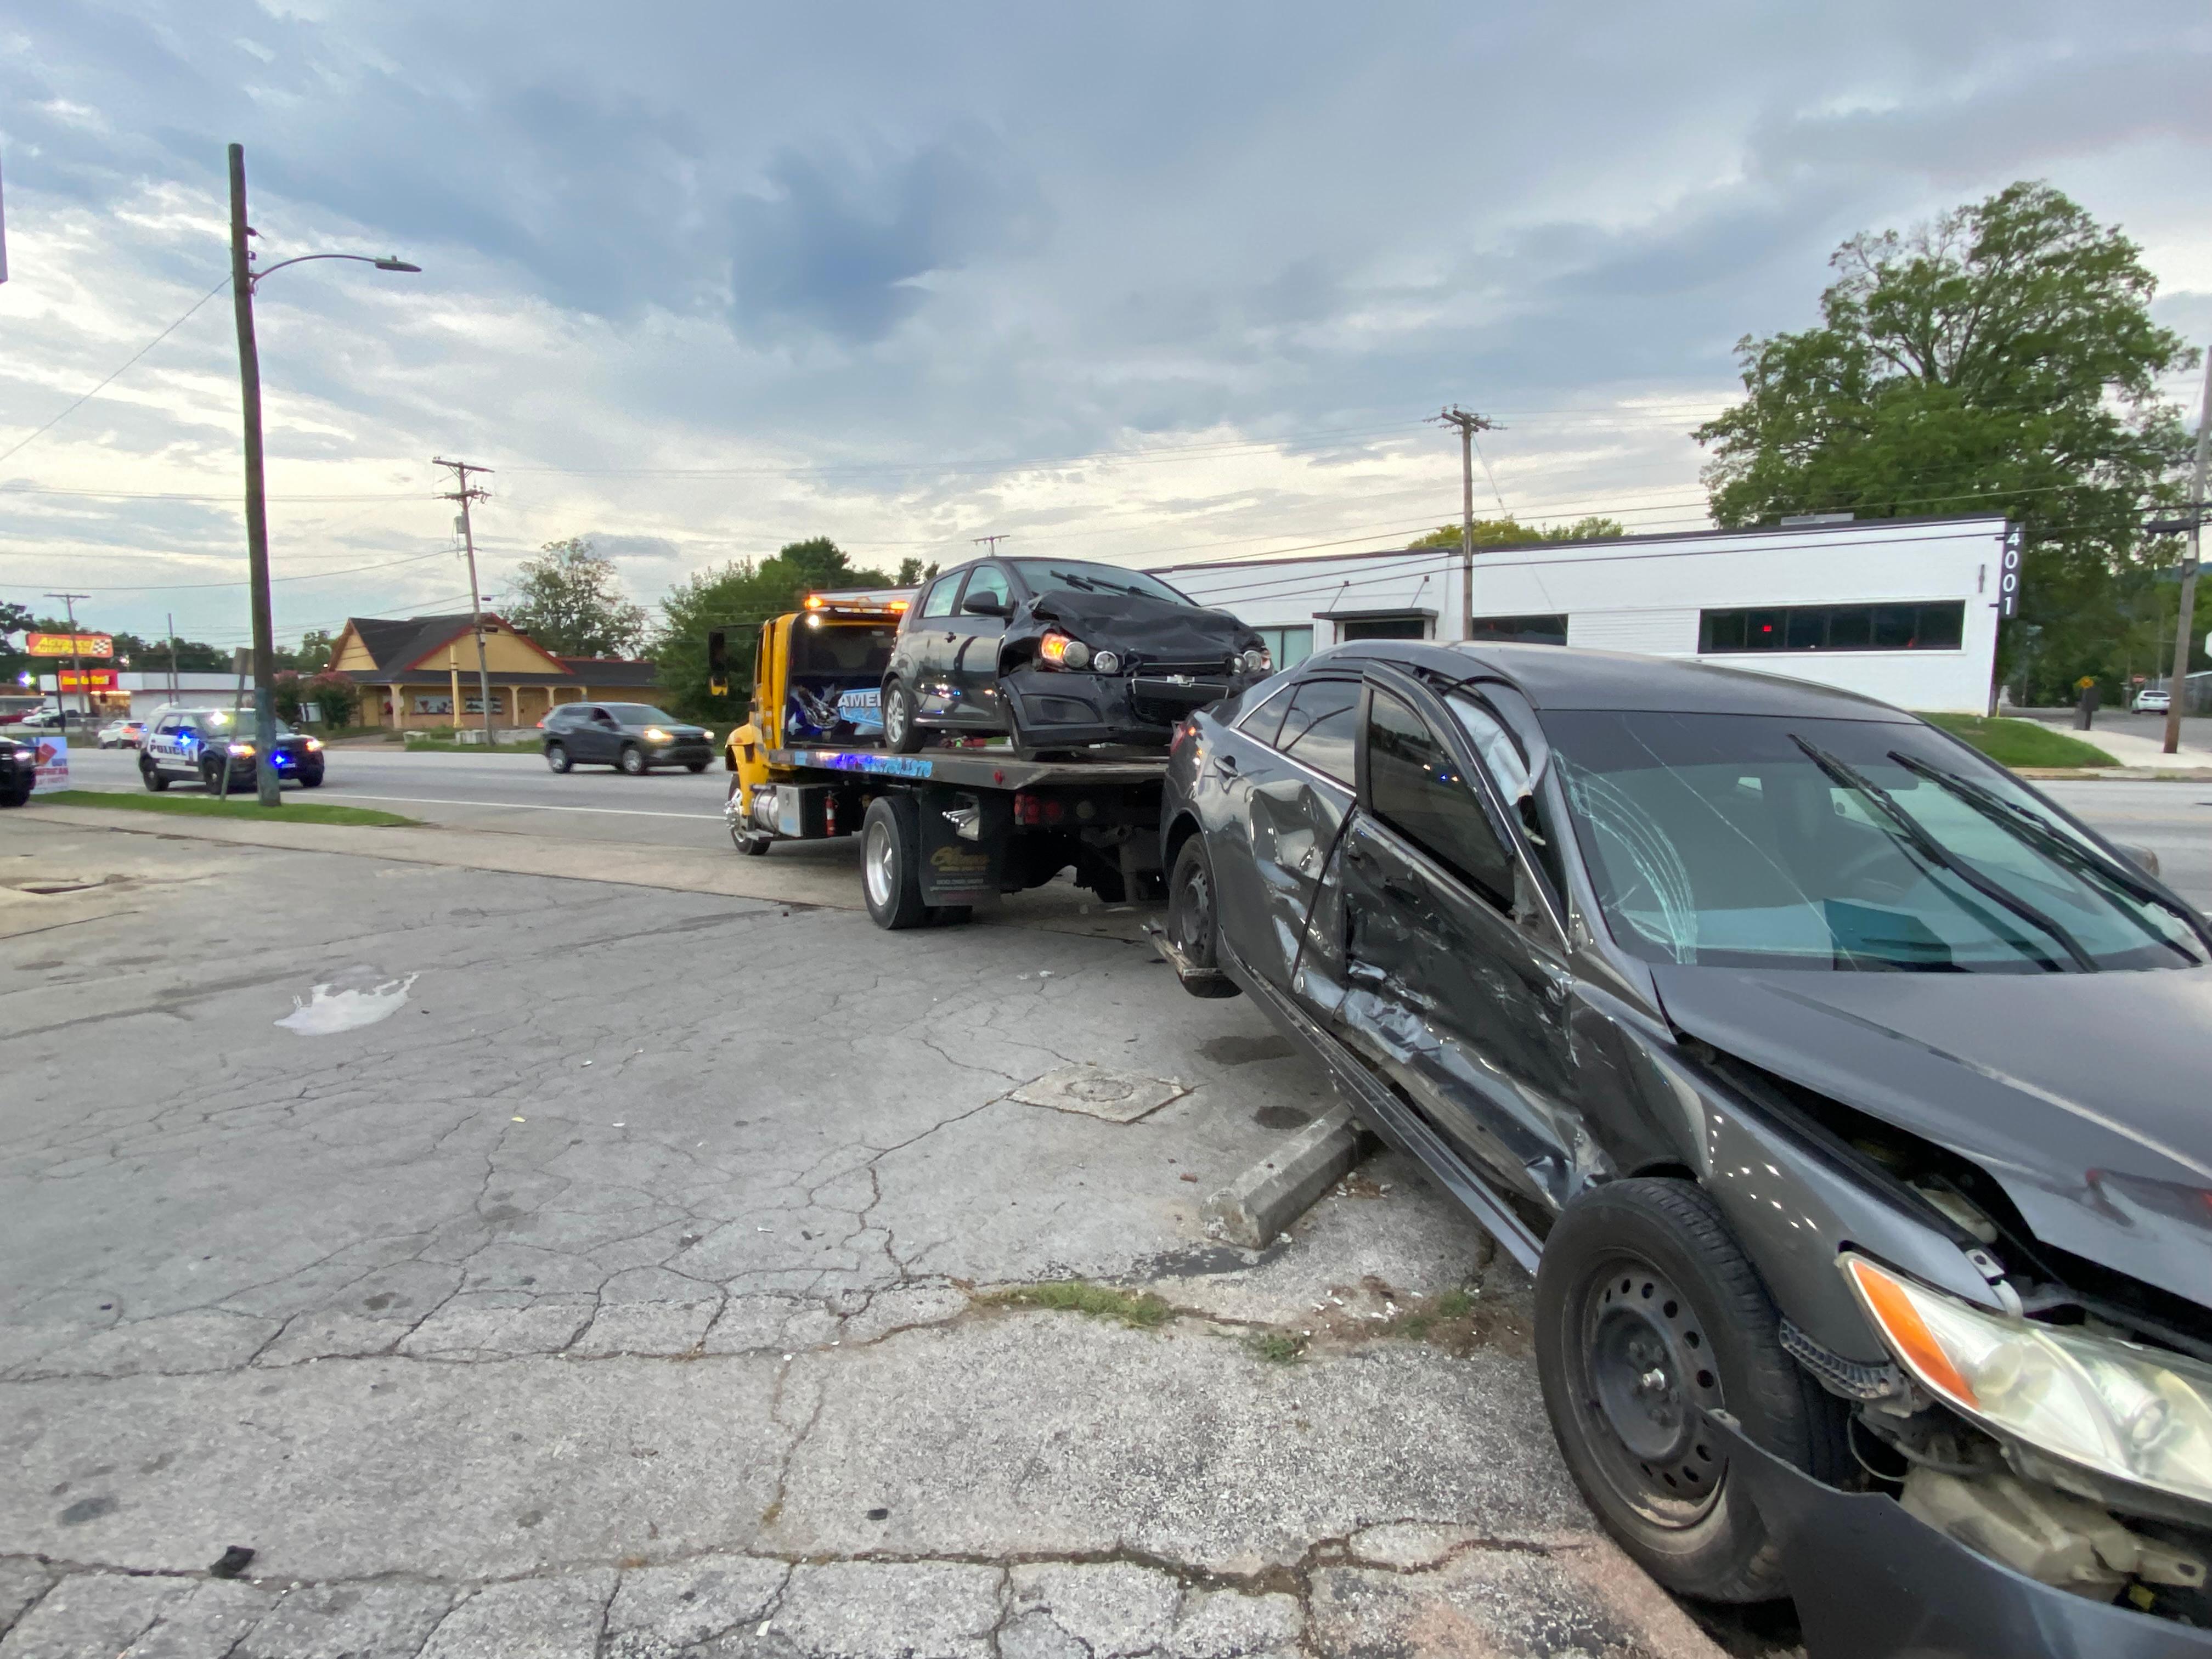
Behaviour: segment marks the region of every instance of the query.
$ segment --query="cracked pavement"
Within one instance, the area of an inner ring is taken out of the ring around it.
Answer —
[[[1141,945],[1034,926],[882,934],[859,915],[775,902],[51,824],[10,816],[0,883],[60,874],[93,884],[47,896],[0,888],[0,1018],[8,1033],[0,1129],[0,1659],[771,1656],[1696,1655],[1715,1651],[1692,1623],[1599,1536],[1555,1458],[1525,1346],[1528,1282],[1407,1164],[1378,1159],[1263,1253],[1209,1242],[1200,1201],[1328,1102],[1323,1084],[1242,1003],[1189,1000]],[[979,1291],[1071,1276],[1153,1291],[1175,1310],[1158,1328],[977,1300]],[[363,991],[415,976],[394,1013],[353,1030],[303,1037],[275,1024],[319,987]],[[1161,1104],[1093,1115],[1053,1077],[1096,1073]],[[1427,1328],[1415,1316],[1456,1291],[1472,1311]],[[239,1579],[207,1571],[231,1544],[257,1552]]]

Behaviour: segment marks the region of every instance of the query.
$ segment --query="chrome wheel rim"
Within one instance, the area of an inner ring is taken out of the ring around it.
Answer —
[[[888,826],[879,821],[869,825],[864,853],[864,878],[870,900],[878,909],[890,908],[895,890],[895,850]]]
[[[903,695],[896,685],[884,700],[884,716],[887,741],[893,745],[902,740],[906,733],[907,721]]]

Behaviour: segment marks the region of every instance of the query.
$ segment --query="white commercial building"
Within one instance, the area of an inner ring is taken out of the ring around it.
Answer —
[[[2008,526],[2002,517],[1826,523],[1769,529],[1517,544],[1475,550],[1473,580],[1474,636],[1647,653],[1767,672],[1864,693],[1910,710],[1980,712],[1988,707],[2002,597],[2017,560],[2008,565]],[[1230,611],[1263,633],[1281,666],[1347,639],[1385,637],[1452,640],[1461,637],[1461,553],[1455,547],[1310,557],[1292,556],[1154,568],[1153,573],[1204,605]]]

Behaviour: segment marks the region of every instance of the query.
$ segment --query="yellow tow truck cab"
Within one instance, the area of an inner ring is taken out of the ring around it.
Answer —
[[[798,772],[771,759],[775,751],[798,749],[871,747],[880,744],[879,688],[912,590],[822,591],[808,595],[801,607],[762,624],[754,659],[754,678],[747,720],[728,734],[725,766],[734,775],[728,815],[734,840],[748,854],[763,853],[773,837],[803,838],[850,832],[853,827],[807,822],[823,811],[836,811],[836,798],[799,789]]]

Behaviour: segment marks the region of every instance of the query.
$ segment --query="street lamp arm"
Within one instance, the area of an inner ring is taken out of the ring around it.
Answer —
[[[398,272],[419,273],[421,267],[391,256],[380,257],[346,253],[319,253],[292,258],[252,273],[251,279],[252,285],[258,288],[259,282],[276,271],[295,264],[315,260],[333,259],[368,263],[380,270]]]

